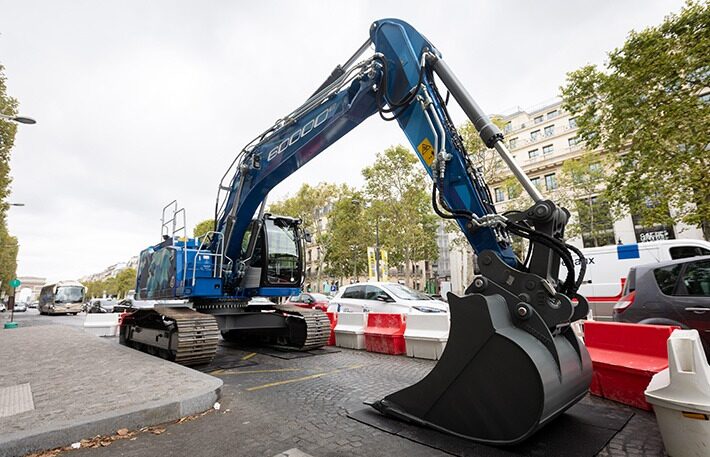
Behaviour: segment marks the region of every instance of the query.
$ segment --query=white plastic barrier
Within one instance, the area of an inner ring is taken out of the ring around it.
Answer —
[[[83,328],[88,332],[97,336],[117,336],[118,332],[118,320],[121,313],[87,313]]]
[[[668,340],[669,367],[653,376],[645,393],[646,399],[653,406],[666,450],[669,456],[707,456],[710,446],[710,368],[697,330],[675,330]]]
[[[360,350],[365,348],[365,340],[364,331],[367,320],[367,313],[350,313],[340,312],[338,316],[337,324],[334,330],[336,342],[336,346],[340,347]]]
[[[445,348],[448,338],[450,322],[448,313],[435,314],[411,314],[407,315],[407,323],[404,335],[407,355],[413,357],[435,360],[439,359]]]

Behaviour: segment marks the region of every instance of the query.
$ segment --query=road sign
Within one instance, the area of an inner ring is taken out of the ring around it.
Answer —
[[[9,285],[14,288],[16,288],[20,286],[21,285],[21,281],[18,279],[16,278],[9,281]]]

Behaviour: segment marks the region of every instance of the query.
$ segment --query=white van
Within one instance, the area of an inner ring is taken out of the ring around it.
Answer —
[[[587,261],[587,268],[583,283],[579,292],[589,300],[591,310],[594,319],[612,321],[612,306],[621,298],[624,283],[629,270],[633,266],[670,260],[710,254],[710,242],[692,239],[677,239],[673,240],[653,241],[636,244],[616,245],[581,249]],[[565,277],[566,269],[561,267],[561,278]],[[580,260],[574,256],[576,265]]]

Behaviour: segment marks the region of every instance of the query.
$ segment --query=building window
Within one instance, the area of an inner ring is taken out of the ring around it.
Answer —
[[[568,139],[568,143],[569,147],[573,147],[578,144],[578,139],[577,137],[573,137]]]
[[[576,128],[577,126],[576,118],[570,118],[569,121],[569,127],[572,128]]]
[[[520,196],[520,195],[522,191],[522,187],[518,185],[511,185],[507,187],[508,200],[509,199],[514,199]]]
[[[706,103],[710,103],[710,92],[706,92],[699,97],[701,101],[702,101]]]
[[[611,215],[610,206],[607,201],[595,196],[579,200],[575,204],[584,247],[595,247],[616,244],[616,241],[613,226],[613,219]]]
[[[536,178],[531,178],[531,181],[534,186],[539,189],[540,189],[541,184],[540,182],[540,178],[538,177],[534,177]]]
[[[503,190],[500,188],[496,188],[494,189],[495,197],[495,201],[497,202],[501,202],[505,200],[505,196]]]
[[[537,115],[534,119],[534,124],[538,124],[543,122],[543,118],[544,119],[542,115],[538,116]]]
[[[510,133],[508,132],[512,131],[512,124],[511,122],[507,122],[504,127],[504,133]]]
[[[552,119],[558,116],[558,110],[554,110],[547,113],[547,120]]]
[[[517,137],[509,140],[509,148],[511,149],[515,149],[517,145],[518,138]]]
[[[537,149],[533,149],[535,150],[530,150],[528,153],[529,158],[531,159],[539,156],[539,150]]]
[[[640,215],[636,214],[632,214],[632,219],[637,242],[642,242],[664,240],[675,239],[675,233],[672,225],[668,225],[660,223],[650,225],[642,223]],[[659,206],[653,199],[647,198],[645,203],[647,207],[652,208]],[[667,218],[670,218],[670,213],[666,205],[665,214]]]
[[[530,132],[530,136],[533,141],[537,139],[538,138],[540,134],[540,130],[537,130]]]
[[[542,150],[543,154],[548,154],[553,152],[553,145],[550,144],[550,145],[543,146]]]
[[[544,136],[547,137],[554,135],[554,123],[553,125],[547,126],[544,129]]]
[[[599,163],[600,162],[590,163],[589,168],[590,172],[597,172],[601,170],[601,164]]]
[[[556,176],[553,172],[552,174],[545,175],[545,185],[547,190],[550,191],[554,190],[558,188],[557,179],[556,181]]]

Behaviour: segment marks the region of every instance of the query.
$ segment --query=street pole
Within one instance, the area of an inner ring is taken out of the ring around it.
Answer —
[[[379,216],[376,216],[376,245],[375,249],[376,271],[376,281],[379,282],[380,280],[380,262],[381,258],[380,254],[379,233]]]

